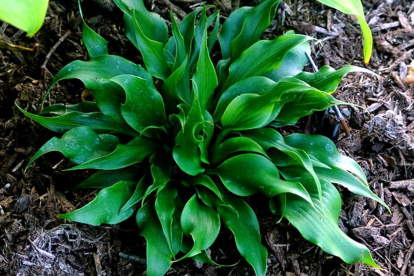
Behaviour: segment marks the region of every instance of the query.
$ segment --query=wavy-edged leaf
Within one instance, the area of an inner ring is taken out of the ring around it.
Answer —
[[[374,267],[379,268],[371,256],[368,249],[363,245],[356,242],[344,234],[338,226],[339,215],[341,208],[341,199],[339,194],[333,185],[322,180],[323,201],[319,201],[318,196],[312,195],[315,208],[301,198],[290,194],[285,195],[287,203],[285,206],[284,215],[300,232],[304,238],[321,247],[326,252],[341,258],[347,263],[353,263],[359,261]]]
[[[354,15],[357,19],[360,25],[364,39],[364,45],[363,47],[365,64],[368,64],[372,53],[372,49],[373,43],[372,33],[365,19],[365,17],[362,4],[360,0],[345,1],[337,0],[317,0],[324,4],[334,8],[346,14],[350,15]]]
[[[233,62],[240,56],[242,52],[258,41],[265,30],[269,27],[271,20],[275,15],[276,9],[281,0],[265,0],[258,5],[253,8],[245,19],[239,35],[232,40],[230,44],[230,58]]]
[[[261,76],[272,70],[277,69],[281,64],[284,58],[293,48],[312,39],[306,36],[294,34],[285,34],[271,41],[259,41],[243,52],[243,53],[237,60],[233,62],[229,69],[229,75],[224,85],[223,90],[224,91],[233,84],[248,77],[257,76]]]
[[[248,153],[235,156],[228,159],[210,173],[218,175],[227,189],[238,196],[249,196],[259,192],[269,197],[272,197],[278,194],[285,193],[293,193],[311,202],[310,196],[304,187],[298,182],[285,181],[280,178],[278,170],[272,162],[261,155]]]
[[[318,193],[321,199],[321,185],[318,177],[315,172],[313,167],[312,162],[306,151],[291,146],[285,143],[283,136],[275,130],[270,128],[264,128],[262,129],[246,131],[241,134],[253,140],[259,144],[263,149],[267,151],[272,148],[282,152],[287,155],[291,158],[298,164],[304,168],[312,177],[314,185],[305,188],[310,192]]]
[[[217,185],[208,175],[204,174],[201,174],[194,177],[192,177],[188,180],[183,181],[185,185],[192,186],[196,186],[198,185],[203,186],[208,189],[212,192],[221,200],[223,200],[223,196],[219,189]]]
[[[155,202],[155,206],[156,212],[161,223],[163,231],[170,249],[171,254],[174,256],[179,252],[182,246],[183,232],[181,228],[180,221],[181,212],[183,207],[182,200],[179,196],[177,189],[171,186],[172,185],[167,185],[161,190],[157,193],[157,197]]]
[[[103,189],[111,186],[116,183],[120,181],[137,181],[141,175],[139,166],[131,166],[123,169],[107,171],[99,171],[94,174],[76,186],[77,189],[96,188]]]
[[[258,76],[260,77],[251,77],[240,81],[234,84],[227,89],[220,97],[216,106],[213,116],[215,122],[219,121],[223,115],[224,112],[230,103],[237,97],[244,94],[256,94],[260,95],[268,92],[272,90],[277,84],[272,80],[268,78]]]
[[[336,90],[339,84],[342,79],[346,74],[356,72],[360,72],[370,74],[375,74],[375,73],[367,69],[355,66],[350,65],[346,65],[341,68],[336,70],[329,66],[325,65],[317,72],[313,73],[303,72],[295,76],[295,78],[299,79],[307,83],[311,86],[331,94]]]
[[[335,145],[329,138],[319,135],[307,135],[296,133],[284,137],[286,144],[296,148],[304,150],[307,154],[314,156],[318,160],[324,164],[330,166],[334,166],[343,170],[349,171],[354,174],[367,186],[369,186],[365,175],[362,169],[358,164],[358,163],[351,158],[343,155],[338,151]]]
[[[297,46],[288,53],[283,60],[280,66],[276,69],[269,72],[265,74],[266,77],[271,79],[276,82],[280,80],[285,77],[291,76],[295,76],[303,71],[304,67],[308,63],[308,59],[306,53],[310,53],[311,49],[309,43],[305,42]]]
[[[234,137],[228,139],[220,144],[217,148],[214,149],[211,155],[211,161],[214,166],[224,161],[229,157],[237,153],[247,153],[247,152],[260,154],[267,157],[265,150],[257,143],[253,140],[249,138],[245,137]]]
[[[261,243],[259,224],[255,214],[248,204],[246,204],[244,200],[227,194],[225,197],[225,202],[232,208],[219,206],[217,208],[221,218],[224,222],[227,228],[233,232],[237,248],[240,253],[253,268],[257,276],[262,276],[266,275],[267,265],[267,250]]]
[[[137,213],[136,218],[137,223],[141,231],[141,235],[145,237],[146,241],[147,269],[146,275],[151,276],[163,276],[167,271],[171,265],[173,257],[170,252],[167,241],[163,232],[162,227],[156,213],[152,202],[148,202],[143,206],[141,207]]]
[[[102,189],[97,195],[95,199],[85,206],[70,213],[58,215],[60,218],[70,220],[76,222],[86,223],[92,225],[97,226],[103,223],[108,224],[117,224],[127,219],[134,213],[135,209],[131,208],[121,211],[122,206],[126,203],[131,196],[136,183],[131,181],[121,181],[107,188]]]
[[[121,107],[121,113],[126,122],[135,130],[142,134],[147,127],[160,127],[164,125],[166,120],[164,103],[161,94],[155,89],[149,87],[144,79],[130,75],[123,75],[112,78],[111,80],[123,88],[126,94],[126,101]]]
[[[139,19],[138,23],[142,31],[146,37],[152,40],[160,42],[163,44],[165,44],[168,38],[168,28],[165,21],[159,14],[152,12],[148,11],[145,6],[143,0],[114,0],[115,4],[124,12],[126,16],[133,17],[134,11],[136,9],[139,13]]]
[[[200,253],[204,250],[211,246],[216,239],[219,233],[220,227],[220,218],[218,213],[213,209],[200,203],[195,194],[185,205],[181,215],[181,227],[185,235],[189,235],[192,237],[194,244],[190,251],[183,257],[179,260],[186,258],[192,257]]]
[[[137,76],[146,80],[149,86],[155,88],[151,75],[147,72],[139,65],[137,65],[119,56],[107,55],[100,55],[89,61],[75,61],[62,68],[55,77],[51,86],[52,87],[61,80],[72,79],[78,79],[83,82],[86,88],[90,90],[92,94],[97,101],[97,105],[103,113],[121,122],[122,118],[120,108],[121,103],[124,102],[125,94],[119,86],[106,80],[124,74]],[[50,91],[51,87],[46,94],[45,98]]]
[[[11,0],[7,0],[7,2],[3,2],[0,6],[0,20],[4,21],[26,32],[27,32],[27,36],[33,36],[41,27],[45,18],[49,1],[47,0],[33,0],[29,1]]]
[[[84,42],[85,46],[86,47],[90,58],[93,58],[98,56],[108,54],[107,41],[87,25],[83,17],[82,9],[81,8],[80,0],[78,0],[78,2],[79,10],[83,25],[82,28],[82,41]]]
[[[140,136],[135,138],[125,145],[119,144],[114,151],[109,154],[83,163],[77,166],[67,169],[67,171],[73,170],[84,169],[90,169],[111,170],[120,169],[143,161],[147,157],[156,151],[157,147],[158,147],[156,143],[146,138]]]
[[[28,168],[37,158],[47,153],[57,151],[62,153],[67,158],[77,164],[80,164],[85,162],[108,154],[115,149],[115,148],[119,143],[119,138],[115,136],[107,134],[101,134],[99,135],[94,132],[92,128],[88,127],[78,127],[66,132],[60,139],[56,137],[52,138],[41,147],[31,159],[27,165]]]
[[[175,140],[175,146],[173,150],[173,157],[179,167],[186,173],[193,176],[203,172],[206,170],[202,167],[199,149],[199,145],[203,140],[201,133],[203,129],[204,119],[204,113],[201,109],[198,94],[198,90],[196,85],[194,82],[194,97],[193,102],[188,114],[184,127],[178,134]]]
[[[299,119],[303,117],[311,114],[315,111],[322,111],[327,109],[335,105],[346,104],[346,103],[335,99],[334,97],[327,93],[312,89],[306,91],[298,98],[294,100],[292,99],[285,103],[284,104],[280,112],[277,116],[274,126],[279,127],[289,125],[294,125]]]
[[[136,136],[139,134],[134,131],[127,125],[114,120],[100,112],[84,113],[76,111],[70,112],[60,116],[52,117],[45,117],[27,112],[22,109],[16,104],[19,110],[23,113],[28,117],[33,120],[45,127],[55,132],[63,133],[77,127],[87,126],[90,127],[97,132],[108,132],[121,133],[126,134],[132,136]]]

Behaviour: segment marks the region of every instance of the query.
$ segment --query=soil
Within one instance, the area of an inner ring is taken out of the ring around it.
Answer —
[[[52,154],[40,159],[25,172],[24,169],[30,158],[54,134],[28,119],[16,108],[14,103],[31,112],[39,111],[41,101],[54,76],[63,66],[76,59],[87,60],[87,53],[81,41],[81,30],[77,1],[51,1],[43,29],[32,38],[25,37],[24,33],[4,23],[0,28],[0,40],[30,48],[35,47],[33,51],[0,49],[0,275],[145,275],[145,243],[133,221],[126,221],[120,225],[95,227],[65,221],[57,218],[57,214],[67,212],[88,203],[97,192],[73,190],[74,186],[87,177],[88,172],[61,172],[71,164],[59,154]],[[309,275],[414,275],[414,169],[414,127],[413,92],[414,68],[410,69],[414,47],[414,3],[407,0],[365,0],[364,4],[367,18],[373,31],[375,46],[369,68],[381,76],[354,73],[346,77],[334,96],[362,107],[352,106],[340,106],[348,122],[353,137],[347,138],[341,129],[335,141],[341,152],[354,158],[366,172],[372,190],[390,206],[392,213],[372,201],[342,190],[343,208],[340,219],[340,226],[348,235],[367,246],[383,270],[374,269],[358,263],[350,265],[321,251],[318,247],[304,240],[297,231],[285,221],[278,224],[258,197],[251,198],[250,203],[259,217],[263,241],[269,251],[268,275],[304,276]],[[313,36],[322,42],[313,44],[313,55],[320,66],[327,64],[335,68],[348,64],[363,66],[361,34],[355,18],[344,15],[313,1],[291,0],[281,5],[265,37],[273,37],[290,29]],[[84,15],[90,25],[108,41],[110,53],[122,56],[141,64],[139,54],[123,34],[122,14],[110,0],[82,1]],[[232,268],[220,268],[188,260],[174,265],[166,275],[253,275],[253,270],[239,257],[230,234],[225,230],[211,250],[212,257],[220,263],[238,263]],[[168,20],[171,8],[179,19],[204,3],[217,5],[224,20],[237,6],[253,5],[260,1],[223,0],[219,1],[183,0],[147,0],[148,7]],[[74,80],[58,84],[47,99],[48,103],[76,103],[82,100],[82,85]],[[318,131],[316,115],[301,121],[295,131],[313,133]],[[337,119],[329,113],[329,120],[333,125]]]

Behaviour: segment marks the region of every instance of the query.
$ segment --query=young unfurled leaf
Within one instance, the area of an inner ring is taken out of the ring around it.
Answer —
[[[116,224],[121,222],[132,216],[135,210],[133,207],[120,212],[122,207],[130,197],[136,184],[135,182],[127,181],[121,181],[109,187],[101,190],[93,201],[81,208],[70,213],[58,215],[60,218],[93,225],[101,225],[102,223],[109,224]]]
[[[334,8],[342,12],[350,15],[354,15],[357,19],[360,25],[362,32],[364,40],[364,58],[365,64],[368,64],[372,53],[373,40],[371,31],[365,19],[365,17],[362,4],[360,0],[347,1],[335,0],[317,0],[324,4]]]

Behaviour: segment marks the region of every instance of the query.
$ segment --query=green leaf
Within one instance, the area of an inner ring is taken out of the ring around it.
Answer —
[[[173,15],[172,11],[170,11],[170,16],[172,24],[172,29],[173,37],[175,44],[175,52],[174,61],[173,72],[177,70],[183,63],[187,58],[188,55],[187,55],[185,42]]]
[[[149,163],[151,164],[150,169],[153,182],[148,188],[145,193],[143,197],[143,203],[149,195],[156,190],[162,189],[170,180],[172,176],[172,167],[173,165],[170,159],[165,157],[165,155],[159,152],[157,152],[150,157]]]
[[[333,166],[340,169],[348,171],[354,174],[367,186],[369,185],[364,172],[357,162],[351,158],[343,155],[338,151],[335,145],[329,138],[319,135],[307,135],[296,133],[285,137],[285,142],[289,145],[296,148],[301,149],[313,156],[322,163],[327,165],[331,167]]]
[[[172,73],[165,81],[162,87],[164,100],[168,109],[167,111],[175,111],[178,102],[185,103],[188,105],[191,103],[190,84],[189,68],[188,57],[186,58],[179,68]]]
[[[216,106],[213,116],[215,122],[219,121],[223,115],[224,112],[230,103],[237,97],[244,94],[257,94],[259,95],[264,94],[272,90],[277,84],[269,78],[263,77],[251,77],[246,79],[245,79],[238,82],[229,87],[220,97]]]
[[[220,25],[220,14],[218,10],[217,12],[216,12],[210,16],[211,18],[216,19],[214,24],[215,24],[213,29],[210,34],[208,38],[208,47],[209,53],[211,53],[217,41],[218,37],[218,33]]]
[[[131,196],[136,183],[129,181],[121,181],[109,187],[102,189],[97,195],[95,199],[85,206],[68,214],[63,214],[59,215],[60,218],[70,220],[76,222],[84,223],[96,226],[103,224],[101,223],[110,224],[117,224],[127,219],[134,213],[135,209],[131,208],[121,211],[122,206],[126,203]]]
[[[208,189],[212,192],[221,200],[223,200],[223,198],[222,194],[216,184],[208,175],[204,174],[201,174],[194,177],[192,177],[188,180],[182,181],[188,186],[192,186],[194,187],[198,185],[203,186]]]
[[[327,109],[332,106],[346,103],[338,100],[326,93],[315,89],[311,89],[305,92],[298,98],[300,99],[294,97],[284,104],[280,112],[277,116],[274,126],[279,127],[287,125],[294,125],[299,119],[303,117],[311,114],[315,111],[322,111]]]
[[[233,62],[229,69],[229,76],[224,84],[223,91],[224,91],[233,84],[248,77],[257,76],[261,76],[272,70],[277,69],[281,64],[284,58],[292,49],[301,44],[312,39],[306,36],[293,34],[289,34],[287,35],[283,35],[271,41],[259,41],[243,52],[243,54],[237,60]]]
[[[217,208],[221,218],[224,222],[227,228],[231,230],[235,238],[237,248],[240,253],[253,268],[257,276],[265,276],[267,267],[267,250],[261,243],[261,239],[258,221],[255,214],[251,208],[241,199],[227,194],[225,197],[225,201],[231,208],[219,206]],[[236,214],[233,210],[237,210]]]
[[[308,94],[317,96],[321,94],[322,100],[326,94],[334,100],[330,95],[311,87],[304,82],[293,78],[285,78],[275,84],[270,83],[271,87],[258,90],[260,94],[243,94],[233,99],[227,107],[221,119],[223,128],[233,130],[247,130],[262,127],[267,125],[274,120],[281,110],[283,111],[283,104],[287,102],[292,102],[298,98],[300,99]],[[263,77],[261,85],[258,81],[258,88],[261,88],[264,83],[269,82]],[[301,114],[300,112],[310,112],[306,109],[302,111],[298,110],[291,111]],[[292,118],[288,117],[284,120],[293,120],[297,118],[292,115]],[[304,105],[307,102],[303,100]],[[309,104],[310,108],[313,106]],[[285,109],[289,112],[291,110]],[[315,101],[320,104],[316,99]],[[226,91],[223,95],[227,93]]]
[[[217,212],[213,209],[204,205],[199,202],[195,194],[186,204],[182,212],[181,219],[181,227],[185,235],[191,235],[194,243],[192,248],[184,257],[180,258],[180,260],[194,256],[200,253],[204,250],[211,246],[216,239],[219,233],[220,227],[220,218]]]
[[[209,107],[215,90],[218,85],[218,80],[216,74],[215,69],[210,57],[207,42],[207,29],[205,29],[203,34],[202,41],[200,46],[200,50],[199,59],[196,66],[196,71],[193,77],[194,84],[195,82],[199,90],[199,98],[201,109],[204,110]]]
[[[97,132],[109,132],[121,133],[133,136],[138,134],[134,131],[127,125],[114,120],[107,116],[99,112],[88,113],[84,113],[76,111],[71,112],[60,116],[52,117],[45,117],[38,115],[32,114],[23,110],[16,104],[19,110],[23,113],[28,117],[33,120],[45,127],[53,131],[62,133],[78,127],[84,126],[88,126]]]
[[[345,235],[338,226],[339,215],[341,208],[341,199],[339,194],[333,185],[322,180],[323,200],[319,201],[318,196],[312,195],[316,208],[312,207],[309,203],[294,195],[288,194],[286,197],[287,203],[285,207],[284,215],[300,232],[304,238],[319,246],[327,253],[340,257],[347,263],[353,263],[359,261],[376,268],[379,268],[372,258],[368,250],[365,246],[354,241]]]
[[[275,130],[270,128],[263,128],[265,129],[254,130],[243,132],[242,135],[248,137],[258,143],[263,149],[267,151],[272,148],[280,151],[287,155],[291,158],[298,164],[304,168],[312,177],[312,183],[311,187],[306,187],[307,191],[317,193],[319,194],[320,198],[322,197],[321,190],[321,185],[318,177],[313,168],[312,161],[308,155],[306,151],[288,145],[284,140],[281,134]]]
[[[201,17],[198,22],[194,29],[194,35],[190,60],[190,72],[193,72],[194,65],[198,59],[202,43],[203,43],[203,39],[205,31],[208,27],[208,22],[206,14],[206,6],[204,6],[202,10]]]
[[[238,130],[242,130],[258,128],[266,125],[270,118],[271,118],[275,103],[273,102],[266,101],[264,97],[260,97],[259,95],[255,94],[243,94],[234,99],[229,105],[226,109],[222,117],[221,122],[224,129]]]
[[[112,82],[106,81],[119,75],[124,75],[124,74],[137,76],[145,79],[150,87],[155,88],[151,75],[147,72],[139,65],[137,65],[119,56],[106,55],[102,55],[85,62],[77,60],[67,65],[57,73],[51,86],[52,87],[61,80],[72,79],[78,79],[83,82],[86,88],[89,89],[97,101],[98,106],[103,113],[118,121],[122,121],[122,118],[120,110],[121,103],[125,101],[125,95],[121,88]],[[45,97],[45,99],[51,89],[50,87]]]
[[[126,122],[135,130],[142,134],[147,127],[160,127],[164,125],[166,120],[165,113],[165,109],[162,97],[159,92],[155,89],[148,87],[147,83],[144,79],[130,75],[123,75],[110,79],[114,82],[121,86],[124,90],[126,94],[126,101],[121,107],[121,113]]]
[[[94,174],[76,186],[77,189],[96,188],[103,189],[111,186],[116,183],[120,181],[138,181],[140,174],[140,168],[137,166],[132,166],[123,169],[107,171],[99,171]]]
[[[242,154],[230,158],[221,164],[218,168],[214,169],[211,173],[218,175],[227,189],[238,196],[249,196],[259,192],[269,197],[272,197],[278,194],[285,193],[293,193],[307,200],[311,201],[309,194],[306,190],[300,183],[287,181],[280,179],[279,172],[272,162],[267,159],[267,158],[257,154]]]
[[[241,54],[245,50],[258,41],[265,30],[269,27],[271,20],[274,16],[278,5],[281,0],[267,0],[262,2],[251,10],[246,18],[243,23],[243,26],[238,36],[231,41],[230,46],[231,50],[230,55],[232,61],[235,61]]]
[[[64,134],[60,139],[55,137],[51,139],[43,145],[31,159],[26,168],[30,166],[36,159],[45,154],[50,152],[59,151],[67,158],[76,164],[80,164],[93,159],[109,154],[119,144],[119,140],[116,136],[105,134],[98,135],[89,127],[79,127],[71,130]]]
[[[312,73],[306,72],[302,72],[294,77],[297,78],[307,83],[311,86],[331,94],[336,90],[340,82],[345,75],[349,73],[356,72],[361,72],[371,74],[375,74],[375,73],[367,69],[350,65],[346,65],[338,70],[336,70],[329,66],[323,66],[318,72]]]
[[[117,146],[115,150],[109,154],[83,163],[67,170],[89,169],[112,170],[124,168],[133,164],[141,162],[147,157],[153,153],[154,153],[157,147],[156,143],[141,136],[135,138],[128,143],[124,145],[121,144]]]
[[[180,251],[182,245],[183,233],[180,223],[180,218],[182,207],[181,198],[179,197],[177,189],[171,186],[172,185],[168,185],[158,192],[157,197],[155,203],[155,207],[158,217],[160,220],[164,234],[168,243],[171,254],[174,256]]]
[[[138,203],[142,200],[142,205],[144,205],[144,198],[143,200],[146,191],[150,185],[152,180],[150,176],[148,174],[144,174],[141,178],[136,186],[133,194],[130,198],[125,204],[122,208],[121,211],[132,207]]]
[[[203,141],[199,144],[200,154],[200,159],[203,163],[208,164],[210,164],[210,157],[209,152],[210,154],[209,148],[211,140],[213,136],[214,130],[214,124],[213,119],[209,112],[205,110],[205,121],[204,125],[205,127],[203,130]]]
[[[142,26],[140,23],[140,19],[144,16],[139,10],[133,10],[133,20],[134,24],[135,34],[136,43],[143,57],[146,68],[149,73],[158,78],[165,80],[170,74],[169,66],[167,64],[166,59],[164,53],[164,43],[154,40],[148,37],[142,28]]]
[[[220,32],[219,37],[219,41],[221,48],[222,55],[222,59],[225,60],[230,58],[231,48],[231,42],[239,35],[242,28],[244,22],[247,17],[251,12],[253,8],[251,7],[241,7],[233,12],[224,23]]]
[[[204,119],[203,112],[201,109],[200,102],[198,96],[198,90],[196,85],[194,82],[194,97],[193,102],[188,114],[184,127],[178,134],[175,140],[175,146],[173,150],[173,157],[179,167],[186,173],[193,176],[203,172],[206,170],[202,167],[198,145],[203,141],[203,137],[200,135],[203,128]]]
[[[115,4],[125,13],[125,16],[134,17],[134,10],[139,11],[139,18],[138,23],[140,28],[145,36],[150,39],[165,44],[168,38],[168,28],[166,24],[164,19],[160,18],[162,17],[156,13],[150,12],[145,7],[143,0],[114,0]]]
[[[243,137],[233,137],[235,138],[230,138],[223,142],[215,149],[213,151],[211,160],[213,165],[216,165],[224,161],[229,157],[237,153],[247,153],[247,152],[260,154],[264,156],[268,156],[267,155],[263,148],[257,143],[253,140],[249,138]]]
[[[0,20],[8,23],[26,32],[27,32],[27,36],[33,36],[41,27],[45,18],[49,0],[33,0],[29,1],[11,0],[7,0],[7,2],[3,2],[0,6]]]
[[[304,67],[308,63],[308,59],[305,53],[310,53],[311,51],[309,43],[305,42],[297,46],[288,53],[283,60],[280,66],[276,69],[269,72],[265,74],[266,77],[271,79],[276,82],[280,80],[285,77],[291,76],[295,76],[303,71]],[[319,87],[314,86],[317,88]]]
[[[362,4],[360,0],[345,1],[337,0],[317,0],[324,4],[334,8],[346,14],[350,15],[354,15],[357,19],[360,25],[364,39],[364,58],[365,64],[368,64],[372,53],[372,49],[373,43],[372,33],[365,19],[365,17]]]
[[[167,271],[171,265],[173,257],[170,252],[167,241],[163,232],[162,227],[156,213],[152,202],[148,202],[137,212],[136,219],[138,225],[141,230],[141,235],[145,237],[147,244],[146,243],[147,255],[147,270],[146,275],[151,276],[163,276]]]
[[[89,27],[84,20],[80,2],[80,0],[78,0],[78,2],[79,10],[83,25],[82,30],[82,40],[84,43],[90,57],[91,58],[93,58],[102,55],[108,54],[107,41]]]

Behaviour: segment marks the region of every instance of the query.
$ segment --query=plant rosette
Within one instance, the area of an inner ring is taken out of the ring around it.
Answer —
[[[46,153],[58,151],[77,165],[67,170],[98,170],[77,187],[101,189],[94,200],[82,208],[59,216],[64,219],[93,225],[116,224],[134,216],[147,245],[147,276],[164,275],[173,262],[188,258],[207,263],[216,264],[206,252],[216,239],[222,226],[229,228],[234,236],[237,249],[258,275],[266,275],[267,249],[262,245],[258,221],[254,212],[245,201],[246,197],[259,193],[268,198],[271,211],[289,220],[306,239],[348,263],[361,262],[378,268],[367,248],[346,236],[338,226],[342,198],[333,183],[385,205],[371,190],[360,166],[351,158],[341,155],[329,138],[316,135],[293,134],[284,137],[276,130],[280,127],[295,124],[300,118],[343,102],[336,100],[332,95],[344,75],[350,72],[370,72],[362,68],[346,66],[338,70],[325,66],[317,73],[302,72],[307,60],[305,53],[310,51],[309,37],[288,32],[272,40],[259,40],[276,12],[279,0],[266,0],[255,7],[243,7],[232,13],[219,30],[219,12],[208,13],[206,7],[193,11],[178,24],[171,13],[172,36],[160,15],[147,11],[142,1],[114,0],[124,14],[126,36],[142,54],[145,69],[119,56],[109,55],[106,41],[84,23],[82,38],[90,56],[90,61],[75,61],[64,67],[56,76],[52,86],[64,79],[80,79],[96,100],[72,105],[57,104],[44,108],[39,116],[20,109],[24,114],[50,130],[64,134],[59,138],[53,137],[33,156],[28,165]],[[221,49],[221,55],[210,55]]]

